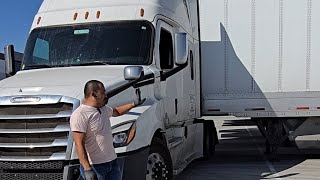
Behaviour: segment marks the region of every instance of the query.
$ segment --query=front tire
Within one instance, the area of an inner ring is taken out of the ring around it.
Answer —
[[[172,180],[173,176],[173,172],[172,161],[167,147],[166,146],[164,141],[158,138],[154,138],[153,143],[152,141],[150,152],[148,158],[147,165],[147,169],[146,180]]]

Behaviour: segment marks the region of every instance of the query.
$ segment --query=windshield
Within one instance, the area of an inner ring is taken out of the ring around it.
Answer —
[[[145,65],[150,63],[152,27],[149,23],[142,21],[135,21],[133,22],[129,22],[79,25],[59,27],[41,28],[33,30],[30,35],[26,45],[24,61],[23,60],[22,69],[47,68],[69,66],[102,65]]]

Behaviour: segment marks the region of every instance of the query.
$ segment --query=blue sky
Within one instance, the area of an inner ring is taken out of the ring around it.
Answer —
[[[23,52],[28,35],[34,16],[37,12],[43,0],[6,0],[1,2],[1,6],[0,15],[1,19],[0,32],[0,52],[2,53],[5,45],[12,44],[15,46],[15,51]]]

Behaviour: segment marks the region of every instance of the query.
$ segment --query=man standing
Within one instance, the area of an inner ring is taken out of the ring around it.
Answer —
[[[143,103],[145,99],[136,103],[135,102],[123,105],[113,108],[105,105],[106,98],[106,91],[102,82],[95,80],[91,80],[86,83],[84,90],[84,94],[85,98],[83,103],[74,111],[71,117],[70,123],[77,152],[80,163],[80,168],[81,176],[86,180],[121,180],[121,175],[120,168],[117,161],[117,157],[113,145],[113,138],[111,130],[110,119],[111,116],[119,116],[124,114],[134,107]]]

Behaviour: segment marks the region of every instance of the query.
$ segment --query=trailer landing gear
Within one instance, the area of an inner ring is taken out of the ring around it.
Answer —
[[[266,149],[265,153],[268,154],[273,155],[277,154],[277,152],[279,148],[284,142],[288,140],[289,135],[301,125],[304,121],[295,120],[294,123],[289,123],[287,119],[281,119],[277,118],[275,119],[259,119],[256,121],[259,129],[261,133],[264,137],[266,140],[265,145]]]

